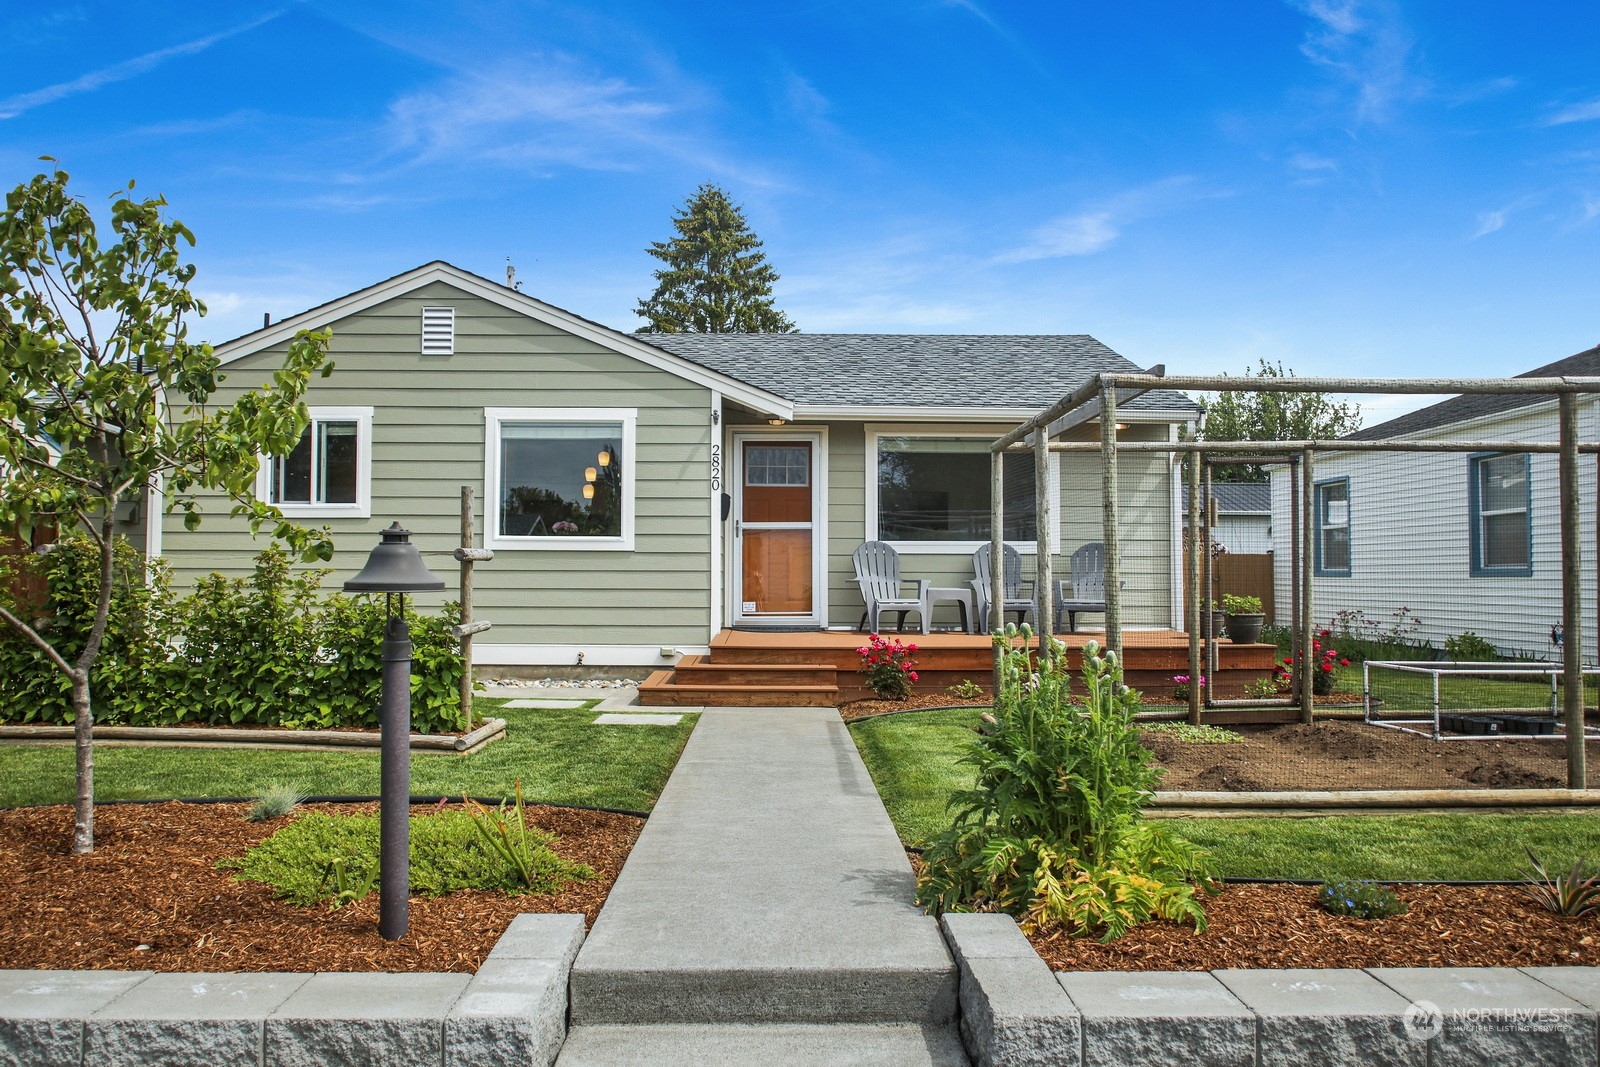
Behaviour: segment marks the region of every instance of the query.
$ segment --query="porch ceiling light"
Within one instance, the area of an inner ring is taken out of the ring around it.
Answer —
[[[786,420],[781,418],[769,418],[768,425],[776,427],[780,427],[786,424]]]

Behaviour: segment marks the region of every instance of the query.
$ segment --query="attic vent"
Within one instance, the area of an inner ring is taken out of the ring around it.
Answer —
[[[453,355],[454,349],[455,307],[445,306],[443,307],[422,307],[421,344],[421,353],[427,355]]]

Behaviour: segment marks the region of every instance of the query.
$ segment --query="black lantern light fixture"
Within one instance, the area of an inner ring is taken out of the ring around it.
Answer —
[[[343,585],[345,592],[386,593],[386,621],[382,647],[380,833],[380,935],[389,941],[403,937],[408,930],[410,765],[410,682],[412,645],[405,613],[405,593],[445,589],[445,581],[428,571],[417,548],[409,542],[410,533],[397,521],[382,532],[380,544],[373,549],[363,570]]]

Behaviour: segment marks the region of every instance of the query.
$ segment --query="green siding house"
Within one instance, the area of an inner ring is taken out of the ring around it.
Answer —
[[[988,443],[1100,370],[1135,370],[1134,365],[1088,336],[862,335],[637,335],[613,330],[448,264],[437,261],[220,345],[227,380],[217,399],[268,379],[298,329],[332,328],[335,372],[309,390],[312,426],[292,456],[264,462],[257,491],[297,520],[334,529],[333,585],[359,570],[383,526],[401,520],[437,571],[453,577],[462,485],[479,494],[478,543],[496,554],[475,571],[475,615],[495,625],[473,645],[476,662],[492,665],[604,665],[659,666],[698,652],[724,627],[854,628],[863,612],[850,555],[865,540],[888,540],[900,550],[905,575],[959,587],[972,576],[971,552],[989,539]],[[1166,456],[1145,453],[1121,458],[1125,625],[1168,628],[1179,620],[1180,519],[1176,470]],[[180,516],[162,516],[157,492],[145,532],[150,553],[166,557],[181,587],[210,572],[244,573],[263,544],[227,518],[220,500],[198,531],[185,531]],[[1078,545],[1100,539],[1098,456],[1069,455],[1051,473],[1059,568]],[[1119,409],[1123,439],[1171,439],[1198,411],[1182,394],[1155,391]],[[1032,455],[1008,458],[1007,522],[1030,567],[1034,550]]]

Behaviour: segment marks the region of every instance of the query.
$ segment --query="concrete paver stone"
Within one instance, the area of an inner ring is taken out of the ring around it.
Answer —
[[[0,1067],[77,1067],[81,1062],[84,1039],[83,1019],[152,976],[150,971],[0,970]]]
[[[1259,1017],[1259,1067],[1289,1067],[1318,1062],[1360,1064],[1375,1067],[1426,1067],[1428,1047],[1408,1034],[1402,1018],[1409,1002],[1379,981],[1359,969],[1309,969],[1253,970],[1233,969],[1211,973]]]
[[[134,1067],[155,1063],[168,1067],[191,1064],[195,1067],[255,1067],[260,1060],[266,1018],[312,976],[302,973],[167,973],[154,975],[96,1012],[86,1021],[84,1067]]]
[[[1256,1017],[1214,977],[1204,972],[1062,972],[1056,976],[1082,1016],[1085,1067],[1121,1067],[1128,1064],[1196,1065],[1200,1067],[1253,1067],[1255,1060]]]
[[[389,1067],[396,1064],[433,1064],[442,1062],[444,1021],[465,990],[472,976],[461,974],[429,973],[407,974],[348,973],[317,973],[292,994],[266,1023],[266,1067],[321,1067],[330,1063],[350,1067]]]
[[[1430,1044],[1430,1064],[1435,1067],[1488,1063],[1516,1064],[1520,1067],[1597,1062],[1597,1024],[1594,1010],[1519,970],[1506,968],[1370,968],[1368,972],[1412,1002],[1407,1015],[1409,1027]]]

